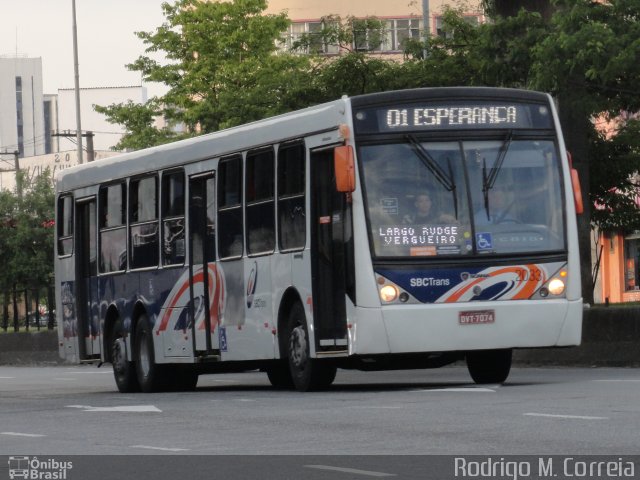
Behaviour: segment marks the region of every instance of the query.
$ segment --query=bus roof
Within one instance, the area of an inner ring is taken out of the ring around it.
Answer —
[[[62,192],[162,169],[221,156],[266,145],[294,139],[334,129],[347,121],[344,116],[349,102],[355,107],[421,99],[510,98],[524,101],[547,102],[551,99],[547,94],[525,90],[487,87],[435,87],[383,92],[343,98],[338,100],[193,138],[127,153],[58,171],[56,175],[56,191]],[[178,151],[182,160],[175,159]]]
[[[62,192],[141,174],[147,172],[218,157],[244,150],[303,137],[312,134],[335,129],[346,120],[344,116],[348,99],[344,97],[339,100],[276,116],[228,129],[162,145],[123,154],[61,170],[56,175],[56,191]],[[176,158],[179,152],[180,160]],[[270,128],[256,128],[261,126]]]

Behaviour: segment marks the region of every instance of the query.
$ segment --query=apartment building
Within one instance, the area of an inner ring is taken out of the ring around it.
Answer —
[[[419,38],[423,36],[425,15],[428,19],[427,28],[429,35],[442,35],[442,14],[446,6],[463,8],[465,18],[472,23],[484,22],[485,18],[479,1],[473,0],[466,2],[439,0],[327,0],[323,2],[316,2],[308,0],[270,0],[266,13],[279,13],[285,10],[292,21],[286,40],[286,46],[290,47],[302,34],[312,34],[323,29],[322,18],[331,15],[337,15],[343,18],[350,16],[356,18],[375,17],[386,22],[385,34],[382,42],[373,49],[376,54],[397,54],[401,52],[403,40],[407,38]],[[315,52],[330,54],[339,53],[336,45],[322,45],[320,41],[317,45],[313,45]]]
[[[0,152],[13,152],[18,151],[20,158],[46,153],[45,146],[45,134],[44,105],[42,81],[42,59],[17,56],[2,56],[0,60]]]

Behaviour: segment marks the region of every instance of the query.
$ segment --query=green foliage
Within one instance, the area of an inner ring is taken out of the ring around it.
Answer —
[[[636,0],[609,0],[601,3],[588,0],[486,0],[482,2],[493,20],[480,26],[468,23],[461,8],[444,10],[441,36],[406,41],[404,63],[373,56],[386,35],[384,20],[326,15],[319,30],[297,38],[292,51],[310,53],[303,55],[275,51],[290,22],[285,14],[265,16],[266,0],[236,0],[224,2],[202,2],[198,0],[179,0],[172,4],[163,4],[166,21],[154,31],[137,33],[146,46],[145,54],[127,67],[142,73],[144,81],[164,83],[169,93],[142,106],[130,104],[99,107],[114,123],[125,125],[128,133],[117,147],[136,149],[177,139],[170,129],[158,130],[153,127],[154,116],[162,115],[172,124],[185,124],[191,134],[214,131],[340,97],[402,88],[481,85],[526,88],[547,91],[559,99],[561,113],[572,113],[580,122],[565,121],[565,134],[570,145],[585,143],[575,161],[590,168],[590,180],[583,187],[593,201],[619,209],[619,214],[606,209],[593,212],[593,222],[604,227],[633,227],[639,214],[629,193],[634,186],[630,178],[640,170],[640,158],[635,142],[636,124],[628,124],[616,138],[600,137],[588,120],[604,113],[611,116],[640,110],[640,95],[636,94],[640,76],[640,3]],[[163,64],[151,57],[161,51],[167,60]]]
[[[625,123],[615,136],[609,139],[603,134],[598,134],[593,140],[590,193],[595,207],[592,213],[592,221],[604,230],[640,230],[640,217],[638,210],[638,193],[640,186],[639,168],[640,150],[640,120],[634,119]]]
[[[129,142],[133,148],[163,143],[174,138],[168,130],[153,134],[151,125],[153,116],[161,114],[172,124],[184,124],[190,132],[204,133],[262,118],[282,111],[281,103],[290,104],[293,98],[287,88],[289,84],[288,74],[304,70],[307,60],[286,55],[275,57],[276,41],[289,24],[286,15],[265,15],[266,0],[237,0],[226,2],[202,2],[198,0],[179,0],[173,4],[163,3],[166,21],[153,32],[137,32],[138,36],[146,46],[146,54],[163,53],[169,62],[163,64],[150,56],[141,56],[127,67],[142,74],[145,81],[164,83],[169,89],[163,97],[153,99],[144,107],[136,108],[131,105],[112,106],[104,111],[114,123],[123,123],[120,113],[137,119],[126,126],[135,138]]]
[[[0,191],[0,217],[2,221],[0,228],[0,249],[3,253],[4,263],[0,273],[0,289],[7,289],[16,284],[24,286],[45,286],[50,283],[53,275],[54,237],[54,193],[49,170],[30,181],[26,177],[24,172],[19,172],[16,178],[21,195],[5,191]]]
[[[94,106],[96,111],[105,115],[110,123],[124,126],[127,132],[117,144],[112,148],[117,151],[126,150],[135,150],[147,147],[166,143],[180,139],[182,135],[177,134],[169,128],[165,128],[159,129],[154,126],[155,119],[163,113],[160,108],[154,106],[155,101],[148,102],[147,104],[138,104],[130,101],[125,104],[113,104],[109,106]]]

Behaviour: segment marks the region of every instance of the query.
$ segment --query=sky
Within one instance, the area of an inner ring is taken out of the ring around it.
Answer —
[[[164,0],[75,0],[78,46],[79,79],[81,88],[127,86],[136,86],[142,83],[140,73],[127,70],[124,65],[134,62],[144,52],[145,45],[134,35],[135,31],[153,31],[165,21],[161,7]],[[36,57],[42,58],[43,88],[45,94],[55,94],[60,88],[74,88],[73,28],[72,0],[0,0],[0,55]],[[162,94],[164,87],[157,84],[145,84],[150,96]]]

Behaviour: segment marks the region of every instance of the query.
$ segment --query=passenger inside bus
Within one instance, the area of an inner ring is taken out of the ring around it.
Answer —
[[[476,211],[474,218],[476,225],[482,225],[506,223],[522,223],[516,218],[515,205],[516,201],[514,195],[506,185],[502,184],[497,184],[488,191],[488,201],[487,206],[483,205],[479,207]]]
[[[454,216],[442,212],[440,208],[434,207],[434,203],[428,193],[423,192],[415,195],[412,212],[403,216],[402,223],[405,224],[416,224],[420,225],[433,224],[440,224],[455,223],[456,221]]]

